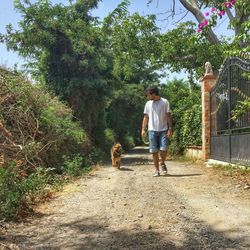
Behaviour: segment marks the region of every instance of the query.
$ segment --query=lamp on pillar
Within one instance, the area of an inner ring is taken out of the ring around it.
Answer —
[[[210,62],[206,62],[205,65],[205,76],[208,75],[213,75],[213,71],[212,66]]]
[[[204,76],[201,81],[202,81],[202,85],[201,83],[202,89],[202,118],[202,149],[203,159],[205,160],[210,158],[210,93],[211,89],[215,86],[217,78],[213,73],[213,71],[212,66],[210,62],[206,62],[205,65],[205,72]]]

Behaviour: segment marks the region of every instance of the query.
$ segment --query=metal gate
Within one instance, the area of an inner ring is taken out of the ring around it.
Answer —
[[[250,166],[250,110],[241,115],[236,119],[232,119],[235,110],[240,101],[249,100],[250,102],[250,60],[246,58],[228,58],[223,65],[217,82],[215,86],[210,93],[210,121],[211,141],[210,146],[211,158],[231,163],[237,163]]]

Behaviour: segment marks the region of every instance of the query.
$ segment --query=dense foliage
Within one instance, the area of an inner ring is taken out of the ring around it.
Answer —
[[[0,216],[4,215],[10,217],[18,214],[21,208],[25,207],[34,193],[42,191],[48,182],[50,184],[52,176],[65,173],[71,176],[82,171],[88,166],[93,163],[87,153],[90,151],[90,142],[85,132],[77,121],[73,121],[72,111],[64,104],[58,101],[58,98],[54,97],[28,82],[23,76],[18,73],[14,73],[1,69],[0,72],[1,77],[0,82],[0,189]],[[74,170],[69,170],[72,166],[74,164]]]
[[[119,5],[112,15],[104,21],[103,26],[89,15],[89,11],[96,6],[98,1],[79,1],[69,6],[56,5],[52,6],[49,1],[38,1],[32,4],[27,1],[16,0],[16,9],[23,15],[23,19],[20,23],[20,30],[16,31],[9,26],[6,35],[2,37],[10,49],[16,50],[21,55],[32,61],[33,71],[41,81],[62,100],[66,101],[73,110],[75,115],[80,121],[95,146],[102,147],[107,151],[107,147],[105,129],[112,129],[115,133],[112,138],[125,142],[125,148],[130,148],[129,144],[134,145],[131,141],[131,137],[138,137],[139,121],[126,123],[122,122],[120,128],[111,120],[118,114],[126,113],[125,108],[118,111],[118,102],[126,101],[122,95],[127,95],[126,99],[131,100],[139,93],[132,93],[133,85],[143,84],[143,86],[159,80],[155,69],[160,69],[153,64],[155,48],[152,44],[156,43],[159,32],[155,25],[153,17],[142,17],[137,14],[130,16],[125,14],[115,15],[123,7]],[[128,104],[132,117],[139,117],[135,114],[142,105],[140,97],[137,102]],[[143,92],[143,88],[139,86],[139,90]]]
[[[223,52],[224,46],[211,45],[206,38],[198,35],[195,29],[195,24],[192,22],[184,22],[186,23],[181,23],[174,29],[164,34],[162,34],[161,39],[162,48],[161,59],[167,66],[170,71],[175,72],[179,72],[183,70],[187,72],[189,76],[189,80],[191,87],[195,85],[195,80],[201,78],[199,77],[203,75],[205,62],[210,61],[215,71],[219,69],[222,62],[224,58]]]
[[[192,92],[190,92],[189,83],[182,80],[174,80],[165,84],[167,85],[162,85],[161,90],[162,96],[167,98],[169,100],[172,113],[173,113],[173,124],[174,132],[170,147],[170,154],[175,155],[182,154],[187,146],[197,146],[201,145],[201,108],[200,89],[199,87],[195,87]]]
[[[109,57],[105,55],[105,51],[103,39],[100,33],[100,29],[95,25],[96,21],[89,14],[89,10],[96,7],[98,1],[77,1],[75,4],[68,7],[57,4],[53,7],[49,1],[38,1],[34,4],[29,3],[29,1],[15,1],[17,10],[22,14],[23,20],[19,23],[20,31],[14,32],[10,26],[7,30],[9,35],[5,38],[9,48],[16,50],[23,56],[30,60],[33,59],[33,66],[40,79],[45,82],[50,89],[63,100],[67,102],[74,111],[74,115],[81,120],[83,126],[93,139],[97,140],[93,131],[96,125],[100,120],[105,107],[105,97],[109,91],[111,83],[108,81],[106,72],[109,66]]]

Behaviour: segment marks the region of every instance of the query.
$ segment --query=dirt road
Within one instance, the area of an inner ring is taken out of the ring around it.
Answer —
[[[3,229],[0,238],[2,246],[14,247],[22,249],[169,249],[250,249],[250,191],[246,190],[232,182],[230,178],[211,174],[208,169],[184,162],[168,161],[169,172],[168,176],[153,177],[153,168],[151,157],[145,148],[137,148],[124,157],[121,171],[108,166],[101,167],[75,183],[67,186],[64,191],[51,201],[39,207],[35,216],[20,224],[13,224]]]

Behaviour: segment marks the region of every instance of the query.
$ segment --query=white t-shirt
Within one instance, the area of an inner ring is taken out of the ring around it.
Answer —
[[[145,104],[144,113],[145,114],[147,114],[149,118],[148,126],[148,130],[151,131],[164,131],[168,129],[167,120],[167,113],[170,112],[170,108],[168,100],[163,98],[160,98],[160,99],[156,101],[150,100]]]

